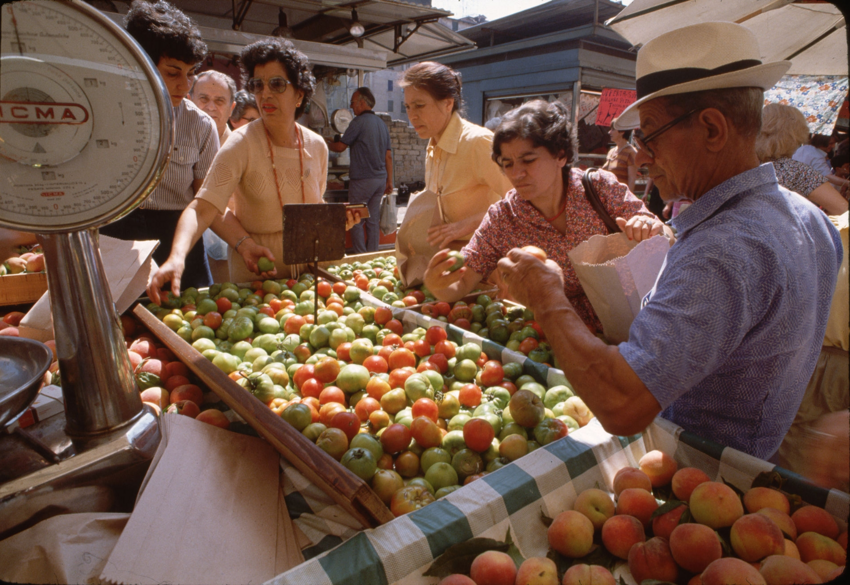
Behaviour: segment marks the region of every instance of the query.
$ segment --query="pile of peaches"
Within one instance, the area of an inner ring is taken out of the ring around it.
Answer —
[[[45,270],[45,262],[42,250],[40,246],[36,246],[31,250],[25,247],[22,248],[19,254],[5,259],[0,265],[0,276],[11,274],[42,272]]]
[[[846,562],[847,530],[842,531],[833,516],[820,507],[797,502],[778,489],[756,486],[741,494],[725,483],[713,481],[700,469],[689,467],[679,469],[674,459],[659,451],[651,451],[641,458],[638,468],[621,468],[613,479],[613,494],[593,487],[578,494],[572,509],[557,514],[548,527],[549,557],[530,557],[517,566],[513,558],[504,552],[488,551],[476,556],[468,575],[456,574],[445,577],[439,585],[615,585],[619,583],[608,568],[583,562],[601,546],[628,568],[635,582],[686,583],[690,585],[780,585],[825,583],[842,576]],[[660,493],[671,489],[673,497],[660,505],[652,491]]]

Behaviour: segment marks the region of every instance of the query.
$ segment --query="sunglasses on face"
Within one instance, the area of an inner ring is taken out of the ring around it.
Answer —
[[[648,143],[656,139],[664,133],[682,122],[695,113],[702,110],[698,108],[690,111],[674,119],[656,130],[645,136],[640,129],[636,129],[632,132],[638,149],[642,150],[647,153],[650,157],[655,158],[655,153],[648,147]]]
[[[277,76],[269,79],[267,83],[271,92],[280,94],[285,92],[288,85],[292,85],[285,77]],[[260,78],[251,78],[248,82],[246,87],[249,93],[256,95],[262,93],[266,83]]]

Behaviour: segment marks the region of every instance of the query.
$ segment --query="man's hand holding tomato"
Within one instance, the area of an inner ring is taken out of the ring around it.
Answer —
[[[551,260],[541,261],[540,255],[533,251],[515,248],[509,251],[507,256],[498,261],[498,267],[503,281],[507,286],[509,294],[520,304],[524,305],[536,313],[543,303],[549,304],[553,303],[563,306],[571,306],[564,293],[564,285],[563,274],[558,264]]]

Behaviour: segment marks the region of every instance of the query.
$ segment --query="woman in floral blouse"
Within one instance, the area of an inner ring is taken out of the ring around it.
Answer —
[[[455,260],[448,258],[448,250],[441,250],[431,261],[425,276],[425,285],[437,298],[451,302],[459,299],[470,292],[495,270],[498,261],[514,248],[532,245],[543,249],[563,270],[565,292],[588,327],[595,332],[601,332],[601,325],[583,290],[567,256],[568,252],[593,235],[609,233],[606,225],[588,201],[582,183],[583,171],[571,167],[577,156],[577,142],[566,108],[558,102],[548,103],[536,99],[513,110],[504,116],[493,138],[493,159],[499,164],[514,187],[503,200],[493,204],[468,244],[460,251],[466,260],[464,267],[453,272],[449,270]],[[599,171],[592,180],[595,190],[609,214],[630,239],[639,241],[658,234],[663,225],[611,172]]]

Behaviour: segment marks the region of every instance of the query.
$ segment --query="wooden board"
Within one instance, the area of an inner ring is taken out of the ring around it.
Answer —
[[[212,390],[308,479],[323,490],[336,502],[352,515],[367,529],[392,521],[395,517],[369,486],[272,411],[249,392],[244,390],[184,340],[139,303],[133,312],[151,332],[201,379]]]
[[[48,286],[47,281],[47,276],[45,272],[37,272],[33,273],[23,273],[0,276],[0,305],[11,305],[33,303],[37,301],[47,290]]]

